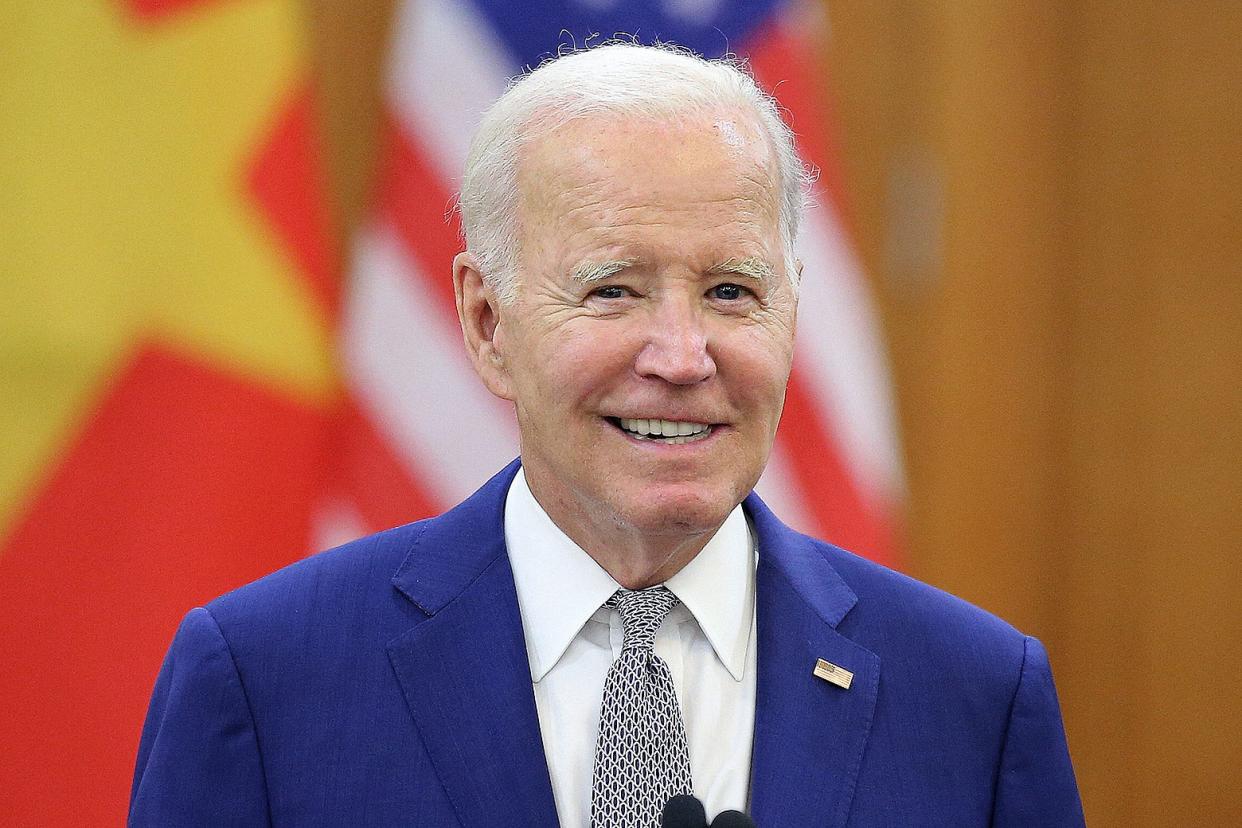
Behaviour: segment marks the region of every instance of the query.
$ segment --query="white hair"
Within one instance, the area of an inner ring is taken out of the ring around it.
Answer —
[[[787,275],[796,288],[797,278],[793,249],[814,176],[797,155],[793,133],[782,119],[775,100],[760,89],[743,64],[732,58],[707,60],[686,49],[668,45],[645,46],[627,42],[612,42],[595,47],[570,52],[544,62],[536,69],[513,80],[504,94],[485,112],[468,152],[459,200],[466,246],[477,258],[485,281],[498,293],[501,302],[511,302],[517,290],[518,226],[517,164],[522,145],[548,135],[571,121],[597,115],[625,116],[680,121],[689,117],[718,115],[722,109],[743,109],[752,113],[771,147],[779,198],[779,218]]]

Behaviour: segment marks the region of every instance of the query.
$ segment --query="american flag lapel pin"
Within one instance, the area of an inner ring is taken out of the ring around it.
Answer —
[[[823,659],[818,659],[813,672],[815,676],[844,689],[848,690],[851,686],[854,674],[850,671]]]

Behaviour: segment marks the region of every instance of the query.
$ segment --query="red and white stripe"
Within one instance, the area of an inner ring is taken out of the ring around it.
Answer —
[[[439,511],[465,497],[518,452],[512,408],[489,396],[468,365],[453,307],[450,262],[459,247],[458,226],[451,209],[470,140],[482,111],[501,93],[515,68],[487,24],[466,5],[448,0],[405,2],[399,15],[389,83],[385,162],[374,218],[358,239],[342,324],[342,354],[351,402],[342,417],[339,485],[321,515],[320,538],[326,542]],[[797,249],[804,265],[796,358],[780,434],[759,492],[789,523],[891,564],[894,507],[902,485],[885,362],[869,294],[831,193],[824,191],[808,217]],[[779,80],[782,104],[789,109],[804,153],[826,171],[827,126],[819,121],[808,44],[777,20],[744,47],[759,80],[770,88]]]

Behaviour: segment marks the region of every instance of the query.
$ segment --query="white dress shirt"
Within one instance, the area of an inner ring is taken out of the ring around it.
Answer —
[[[623,632],[618,612],[602,606],[620,585],[552,522],[530,491],[520,470],[507,495],[503,525],[522,619],[540,727],[559,819],[564,828],[589,825],[593,765],[606,672],[622,648]],[[686,727],[695,795],[703,801],[709,818],[727,808],[747,809],[755,706],[755,551],[747,521],[739,505],[702,551],[665,584],[680,600],[657,632],[654,649],[670,668]]]

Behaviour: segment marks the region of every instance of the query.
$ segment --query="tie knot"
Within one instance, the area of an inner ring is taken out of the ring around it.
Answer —
[[[655,633],[671,609],[679,603],[679,599],[665,587],[659,586],[637,591],[620,589],[608,600],[606,605],[617,609],[621,618],[623,629],[623,649],[639,648],[649,650],[653,649]]]

